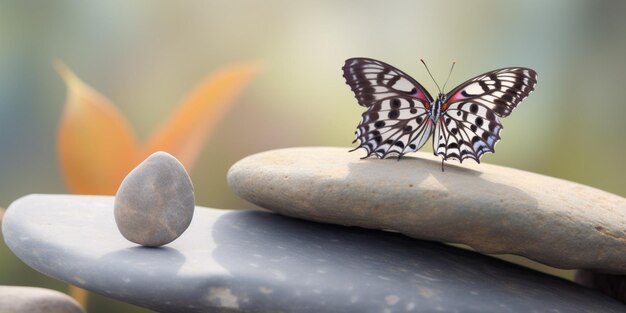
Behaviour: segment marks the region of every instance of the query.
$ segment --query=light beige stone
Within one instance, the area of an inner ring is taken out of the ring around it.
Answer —
[[[233,165],[228,174],[228,183],[232,190],[241,197],[264,208],[286,215],[321,222],[397,231],[415,238],[466,244],[479,251],[491,254],[517,254],[556,267],[568,269],[578,268],[591,269],[611,273],[626,273],[626,200],[622,197],[580,184],[528,172],[487,164],[445,162],[445,172],[441,172],[441,160],[428,153],[416,153],[402,159],[360,159],[362,153],[348,153],[348,148],[321,148],[294,148],[270,151],[249,156]]]
[[[53,290],[41,288],[30,287],[0,286],[0,312],[5,313],[84,313],[83,308],[72,298],[60,292]]]

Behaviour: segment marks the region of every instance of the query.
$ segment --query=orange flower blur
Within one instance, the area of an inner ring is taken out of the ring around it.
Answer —
[[[138,143],[132,128],[126,119],[108,99],[83,82],[68,68],[58,61],[55,66],[67,85],[68,95],[58,129],[57,150],[62,173],[70,192],[77,194],[113,195],[124,177],[137,165],[152,153],[159,150],[166,151],[180,160],[187,170],[191,170],[201,150],[203,143],[217,123],[251,79],[259,70],[258,64],[252,63],[227,66],[214,73],[192,90],[163,125],[155,131],[145,145]]]

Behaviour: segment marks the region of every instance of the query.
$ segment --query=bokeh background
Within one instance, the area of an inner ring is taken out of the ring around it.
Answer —
[[[440,83],[444,80],[452,61],[458,62],[449,87],[488,70],[508,66],[528,66],[540,73],[537,89],[504,123],[503,140],[497,145],[497,153],[484,156],[484,161],[575,181],[626,197],[626,139],[626,2],[620,1],[167,1],[114,1],[0,1],[0,206],[5,208],[14,200],[29,193],[67,193],[56,155],[56,133],[66,94],[66,87],[51,65],[56,58],[65,61],[84,81],[112,100],[132,124],[139,139],[144,139],[163,122],[186,92],[208,74],[224,65],[248,61],[262,61],[266,69],[252,81],[208,139],[192,175],[198,205],[231,209],[252,207],[229,191],[224,178],[229,166],[244,156],[269,149],[298,146],[350,146],[361,110],[342,77],[341,68],[345,59],[361,55],[386,61],[409,73],[435,94],[436,88],[418,60],[423,57]],[[0,246],[0,285],[31,285],[67,291],[67,286],[35,272],[16,259],[2,242]],[[88,307],[90,312],[147,311],[94,295]]]

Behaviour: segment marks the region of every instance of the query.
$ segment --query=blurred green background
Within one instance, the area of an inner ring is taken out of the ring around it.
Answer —
[[[67,193],[58,165],[55,148],[57,125],[66,97],[65,85],[51,67],[55,58],[65,61],[82,79],[113,101],[130,121],[141,140],[162,123],[183,95],[208,74],[226,64],[255,60],[264,61],[267,69],[255,79],[211,135],[192,174],[198,205],[231,209],[251,207],[230,192],[224,179],[229,166],[246,155],[270,149],[297,146],[350,146],[362,110],[343,81],[341,67],[347,57],[366,56],[391,63],[419,80],[433,94],[436,89],[418,60],[424,58],[440,83],[444,80],[452,61],[458,62],[449,87],[488,70],[508,66],[527,66],[540,73],[537,89],[504,123],[503,140],[497,145],[497,153],[484,156],[483,161],[571,180],[626,196],[626,170],[623,163],[626,152],[626,1],[246,1],[4,1],[0,1],[0,207],[6,208],[14,199],[30,193]],[[0,243],[0,285],[30,285],[66,290],[65,285],[28,269]],[[89,312],[146,311],[97,296],[90,299]]]

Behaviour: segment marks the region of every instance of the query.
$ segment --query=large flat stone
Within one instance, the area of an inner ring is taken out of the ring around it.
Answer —
[[[189,229],[169,246],[157,248],[141,247],[127,241],[118,233],[113,217],[113,197],[32,195],[16,200],[7,211],[3,225],[4,237],[10,249],[28,265],[47,275],[117,299],[163,312],[436,312],[624,312],[626,307],[607,296],[564,280],[536,272],[483,255],[433,242],[415,240],[399,234],[309,222],[260,211],[226,211],[198,207]]]
[[[286,215],[315,221],[377,229],[394,230],[415,238],[466,244],[479,251],[491,254],[517,254],[556,267],[567,269],[581,268],[617,274],[626,274],[626,199],[597,189],[567,181],[513,169],[486,164],[447,162],[442,173],[440,159],[426,153],[418,153],[402,159],[360,159],[363,153],[348,153],[348,148],[293,148],[264,152],[247,157],[233,165],[228,174],[228,183],[233,191],[246,200],[273,211]]]

